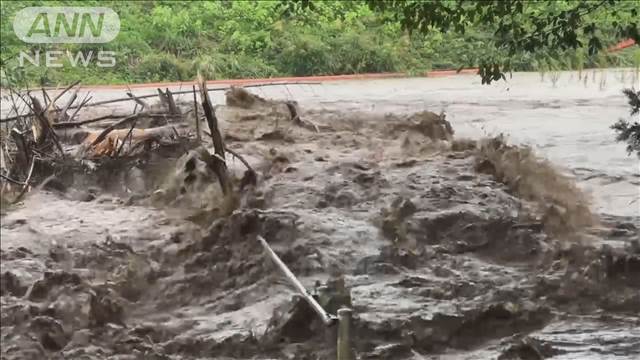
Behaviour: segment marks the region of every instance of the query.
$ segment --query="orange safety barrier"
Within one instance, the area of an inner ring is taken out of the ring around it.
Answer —
[[[319,81],[318,82],[353,80],[397,78],[408,77],[436,77],[451,76],[461,74],[477,74],[478,68],[469,68],[458,70],[435,70],[417,74],[411,75],[404,73],[386,72],[388,73],[372,73],[339,75],[327,75],[294,77],[282,77],[251,79],[234,79],[212,80],[207,81],[207,85],[243,85],[262,84],[284,82],[290,84]],[[196,82],[192,81],[187,81],[183,82],[167,82],[153,83],[131,84],[128,87],[132,89],[151,88],[184,87],[185,89],[190,87]],[[86,85],[82,89],[126,89],[127,85]]]

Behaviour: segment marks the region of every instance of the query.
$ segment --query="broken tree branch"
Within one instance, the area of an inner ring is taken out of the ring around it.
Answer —
[[[54,124],[53,127],[57,129],[66,128],[77,127],[88,124],[96,122],[103,120],[112,119],[120,119],[124,117],[130,116],[131,115],[119,114],[107,114],[109,115],[104,115],[94,118],[75,122],[59,123]],[[151,113],[141,112],[135,114],[140,114],[144,117],[157,118],[174,117],[178,117],[183,115],[172,115],[161,113]]]
[[[93,97],[89,96],[89,92],[86,93],[85,97],[69,118],[68,120],[70,120],[67,122],[71,122],[82,108],[84,108],[82,107],[88,103],[88,101]]]
[[[147,108],[149,108],[149,107],[148,103],[147,103],[136,96],[130,91],[125,94],[128,96],[132,99],[139,105],[142,107],[142,111],[143,111]]]
[[[35,164],[36,158],[34,155],[31,160],[30,170],[29,171],[26,179],[24,182],[22,190],[12,202],[12,204],[14,204],[18,202],[27,191],[30,184],[31,178],[32,177]]]
[[[229,152],[230,154],[242,162],[245,166],[250,174],[249,177],[254,179],[258,178],[257,177],[257,174],[253,168],[250,165],[247,160],[234,150],[231,149],[225,146],[225,151]],[[218,154],[214,154],[214,158],[215,157],[223,161],[225,159],[221,159]],[[212,137],[210,133],[204,131],[205,134],[211,137]],[[242,184],[241,186],[241,190],[243,188]],[[251,181],[255,182],[255,180]],[[246,178],[246,173],[245,176]]]
[[[49,120],[46,116],[37,98],[31,97],[34,112],[38,121],[37,123],[41,126],[42,135],[36,134],[34,134],[37,144],[40,144],[49,136],[52,140],[60,152],[62,157],[65,158],[64,152],[60,144],[56,134],[50,124]],[[36,139],[36,135],[39,137]]]
[[[41,88],[43,99],[44,105],[45,103],[45,108],[49,106],[48,105],[51,101],[51,100],[48,95],[44,88]]]
[[[69,108],[75,101],[76,100],[79,89],[80,88],[76,88],[75,90],[70,97],[70,98],[62,109],[58,117],[58,122],[66,122],[70,120],[70,118],[67,112]]]
[[[129,146],[131,146],[131,139],[133,131],[137,122],[137,119],[133,121],[131,126],[127,134],[123,140],[115,155],[116,158],[120,156],[119,155],[126,142],[127,138],[129,138]]]
[[[12,89],[11,88],[9,93],[12,104],[12,108],[14,112],[18,117],[17,121],[18,120],[23,120],[22,119],[21,111],[18,108],[16,104],[16,99],[14,98]],[[22,105],[25,106],[26,106],[26,104]],[[20,125],[24,125],[21,121],[22,124]]]
[[[78,80],[68,86],[55,97],[52,101],[52,103],[54,103],[59,99],[68,91],[75,86],[81,83],[81,82],[82,81]]]
[[[4,179],[9,182],[13,183],[17,185],[23,185],[26,183],[22,182],[21,182],[11,178],[10,177],[0,173],[0,178]]]
[[[166,98],[168,103],[169,109],[170,114],[179,114],[179,111],[176,105],[173,95],[170,90],[166,87],[165,92]]]
[[[166,94],[159,88],[157,88],[158,97],[160,101],[160,102],[167,111],[170,111],[170,108],[168,102],[168,98]]]
[[[206,82],[203,78],[199,76],[198,81],[200,89],[202,104],[212,138],[215,153],[223,161],[216,161],[215,164],[214,170],[218,176],[219,181],[224,195],[228,195],[231,190],[231,184],[228,177],[226,164],[224,160],[225,158],[225,148],[221,133],[218,127],[218,121],[207,91]]]
[[[228,152],[243,163],[248,170],[253,172],[255,173],[254,169],[250,166],[250,165],[240,154],[233,150],[229,148],[225,147],[225,150]]]
[[[92,147],[103,141],[111,131],[112,131],[118,127],[136,119],[143,113],[137,113],[128,116],[122,119],[111,125],[102,131],[90,145],[90,147]]]
[[[309,120],[302,120],[299,114],[299,111],[296,103],[292,101],[286,101],[285,104],[290,113],[291,119],[294,123],[302,127],[307,127],[311,126],[316,132],[320,133],[319,127],[313,122]]]

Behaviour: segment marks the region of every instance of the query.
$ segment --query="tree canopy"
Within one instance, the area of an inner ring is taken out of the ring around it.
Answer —
[[[399,21],[405,30],[425,32],[432,30],[463,33],[470,27],[483,26],[492,29],[493,37],[489,40],[487,52],[478,54],[479,71],[484,83],[505,78],[504,74],[512,70],[512,60],[518,56],[540,53],[557,55],[569,49],[587,48],[590,57],[605,49],[607,39],[621,39],[632,38],[640,45],[640,35],[638,27],[640,8],[640,1],[614,0],[582,1],[544,1],[510,0],[475,1],[451,0],[432,1],[402,0],[380,1],[371,0],[367,3],[372,8],[386,13],[392,18]],[[310,4],[308,0],[302,3]]]

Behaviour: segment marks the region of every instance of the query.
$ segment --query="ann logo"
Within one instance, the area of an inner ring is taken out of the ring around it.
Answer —
[[[14,31],[20,40],[29,43],[105,43],[113,40],[117,35],[120,29],[120,20],[118,16],[112,9],[104,7],[28,7],[17,12],[13,23]]]
[[[36,17],[27,33],[27,37],[33,37],[33,35],[42,35],[48,37],[57,37],[61,36],[74,37],[80,37],[87,36],[100,37],[104,23],[104,13],[97,14],[97,20],[92,13],[84,13],[82,14],[74,12],[71,16],[71,20],[63,13],[49,14],[45,12],[41,12]],[[55,15],[55,22],[52,27],[49,19],[50,15]],[[86,34],[88,29],[91,34]]]

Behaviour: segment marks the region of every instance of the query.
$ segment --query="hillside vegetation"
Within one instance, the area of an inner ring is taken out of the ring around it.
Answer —
[[[2,84],[55,85],[81,79],[84,84],[108,84],[192,80],[200,70],[208,79],[249,78],[379,72],[397,72],[418,73],[433,69],[471,67],[477,66],[480,56],[501,56],[497,54],[486,54],[493,29],[471,28],[462,35],[434,30],[423,33],[408,33],[385,11],[371,9],[365,1],[337,1],[315,2],[312,9],[274,1],[230,1],[208,2],[172,1],[133,1],[127,2],[105,1],[47,1],[45,6],[103,6],[112,8],[120,17],[121,31],[114,41],[104,44],[27,44],[17,38],[12,27],[14,14],[26,6],[43,6],[39,1],[1,1],[1,40]],[[572,50],[561,54],[542,54],[512,58],[513,70],[537,70],[544,71],[599,66],[639,66],[640,52],[637,46],[614,54],[589,56],[585,49]],[[71,66],[68,60],[62,60],[64,67],[50,68],[28,64],[18,67],[17,56],[22,51],[32,55],[38,50],[84,51],[115,51],[116,67],[100,68],[94,60],[86,66]],[[611,38],[609,44],[615,43],[619,39]]]

